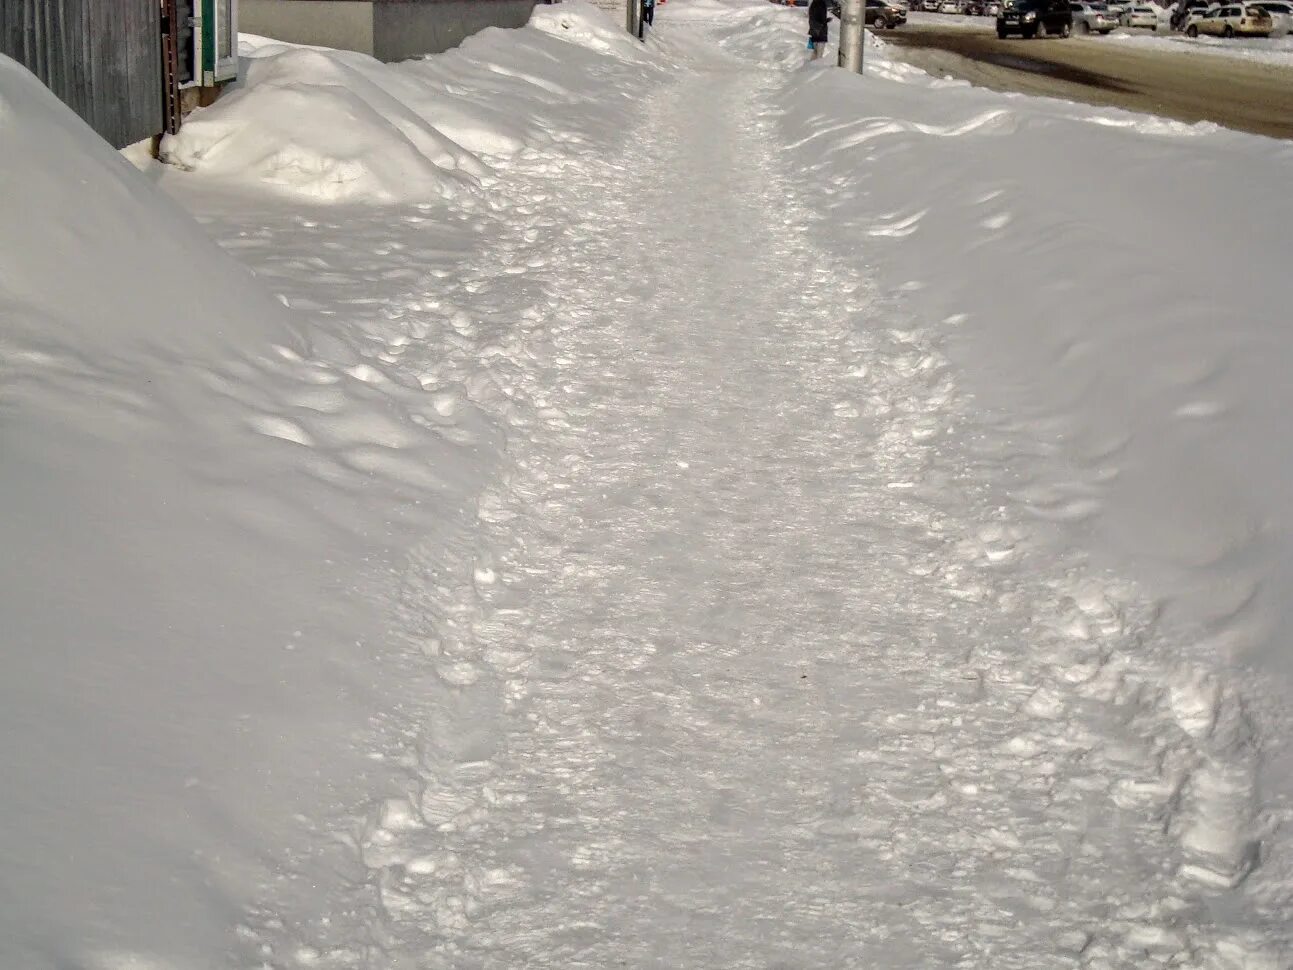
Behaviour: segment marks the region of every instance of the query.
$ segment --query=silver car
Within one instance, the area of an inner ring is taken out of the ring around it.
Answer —
[[[1153,7],[1139,5],[1124,10],[1121,16],[1121,25],[1130,28],[1142,28],[1146,27],[1157,32],[1159,21],[1159,14]]]
[[[1293,32],[1293,4],[1284,0],[1257,0],[1256,6],[1266,11],[1272,17],[1273,27],[1270,37],[1281,37]]]
[[[1073,30],[1079,34],[1088,35],[1094,33],[1106,35],[1118,27],[1119,23],[1117,16],[1111,13],[1104,3],[1086,2],[1071,2],[1070,6],[1073,16]]]

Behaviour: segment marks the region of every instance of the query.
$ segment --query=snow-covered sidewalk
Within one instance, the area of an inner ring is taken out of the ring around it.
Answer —
[[[567,0],[519,31],[488,31],[450,54],[392,68],[352,55],[248,42],[249,78],[167,146],[177,167],[141,163],[255,278],[153,213],[147,185],[66,144],[67,184],[114,187],[73,255],[105,253],[101,290],[74,302],[54,286],[58,224],[6,292],[7,439],[24,462],[5,467],[9,542],[24,552],[0,601],[17,636],[1,713],[22,791],[5,793],[0,852],[15,872],[0,918],[0,963],[129,968],[898,967],[1274,970],[1289,965],[1287,783],[1267,759],[1288,756],[1278,676],[1266,697],[1217,645],[1265,650],[1282,617],[1258,592],[1288,560],[1278,463],[1254,498],[1216,476],[1203,488],[1181,456],[1243,454],[1269,436],[1280,394],[1245,397],[1293,353],[1267,324],[1283,298],[1272,288],[1194,298],[1189,261],[1159,261],[1125,286],[1113,271],[1138,254],[1195,245],[1240,206],[1244,266],[1269,277],[1285,222],[1268,191],[1293,160],[1263,139],[934,81],[872,49],[867,79],[803,61],[800,12],[736,0],[670,0],[645,48],[585,3]],[[1169,208],[1170,188],[1146,182],[1145,196],[1051,197],[1054,179],[1103,163],[1133,176],[1160,170],[1167,158],[1204,181],[1243,162],[1252,193]],[[174,243],[171,277],[204,260],[216,282],[189,281],[195,308],[182,344],[142,283],[166,248],[132,249],[128,227]],[[1145,491],[1189,509],[1226,497],[1201,537],[1136,502]],[[56,208],[60,181],[33,161],[0,156],[37,189],[34,205]],[[1270,518],[1264,546],[1245,533],[1250,501]],[[1108,535],[1167,565],[1144,572]],[[997,286],[1015,260],[1031,268],[1016,291]],[[100,798],[59,797],[88,777]]]
[[[409,794],[382,802],[355,845],[377,896],[364,924],[345,930],[350,901],[282,935],[276,919],[255,932],[281,953],[304,945],[326,965],[351,966],[355,936],[379,941],[380,966],[1123,966],[1135,959],[1262,967],[1267,945],[1247,914],[1213,912],[1210,899],[1248,875],[1256,766],[1240,701],[1154,647],[1154,610],[1129,588],[1030,556],[1030,528],[989,499],[999,485],[992,430],[969,411],[934,340],[881,299],[865,276],[814,243],[815,211],[801,206],[770,109],[782,76],[699,45],[695,27],[660,27],[676,73],[644,99],[624,148],[562,168],[516,161],[499,185],[521,233],[496,245],[499,260],[542,288],[543,304],[485,359],[497,410],[510,426],[504,479],[479,497],[479,538],[456,562],[418,561],[400,584],[400,621],[419,637],[444,690],[407,706]],[[460,303],[459,326],[506,311],[506,275],[468,275],[440,295]],[[397,351],[406,366],[427,352],[415,345]]]

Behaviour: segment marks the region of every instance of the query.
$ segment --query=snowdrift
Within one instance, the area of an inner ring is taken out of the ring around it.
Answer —
[[[815,68],[797,74],[778,107],[804,187],[859,239],[859,255],[925,319],[946,320],[947,340],[976,397],[1001,417],[1057,441],[1051,481],[1021,484],[1016,495],[1036,517],[1074,525],[1115,563],[1130,564],[1192,621],[1237,633],[1209,645],[1254,661],[1265,656],[1293,676],[1293,656],[1267,634],[1293,620],[1283,608],[1293,590],[1292,493],[1281,416],[1293,403],[1282,375],[1293,355],[1282,269],[1293,200],[1286,188],[1293,165],[1293,147],[1220,129],[1057,101],[997,96],[957,81],[937,80],[889,56],[883,44],[871,37],[867,78],[874,93],[859,117],[848,78]],[[799,24],[774,9],[728,29],[724,42],[748,57],[785,47]],[[1199,191],[1229,169],[1245,175],[1223,194]],[[1222,254],[1233,270],[1213,277],[1202,269]],[[1257,577],[1279,575],[1273,586]]]
[[[297,803],[336,772],[364,770],[345,756],[346,737],[364,724],[354,708],[336,700],[343,679],[327,668],[343,654],[344,637],[363,635],[354,613],[319,608],[326,550],[342,548],[342,529],[324,530],[309,506],[323,497],[286,442],[266,435],[275,391],[324,376],[299,356],[306,348],[285,308],[215,245],[198,226],[13,61],[0,57],[0,185],[5,186],[0,234],[0,534],[0,614],[3,618],[0,749],[4,777],[0,833],[0,964],[7,966],[200,966],[226,947],[233,903],[264,870],[256,857],[285,827],[280,805]],[[309,647],[313,660],[302,666],[283,646]]]
[[[175,352],[206,352],[248,341],[289,341],[290,331],[271,298],[257,291],[246,272],[220,253],[190,217],[158,195],[120,155],[98,141],[58,100],[16,63],[6,58],[0,60],[0,185],[4,185],[4,226],[8,234],[0,270],[0,282],[8,304],[6,338],[67,345],[80,353],[109,352],[151,342]],[[223,293],[223,301],[200,298]]]
[[[429,571],[448,569],[498,457],[502,430],[474,402],[507,400],[484,369],[536,314],[476,320],[436,294],[467,257],[513,281],[481,232],[500,204],[487,191],[517,152],[549,151],[554,170],[574,153],[597,151],[617,137],[645,55],[615,39],[595,13],[570,2],[524,31],[488,31],[451,55],[405,65],[246,39],[247,80],[166,144],[173,165],[131,168],[21,67],[0,57],[0,496],[0,615],[5,635],[0,645],[0,866],[0,966],[99,969],[246,966],[271,959],[245,924],[256,901],[272,898],[279,923],[295,910],[317,913],[316,885],[353,893],[357,913],[367,886],[344,842],[374,793],[400,789],[402,768],[383,755],[408,743],[390,712],[407,703],[431,704],[456,687],[409,666],[428,645],[393,639],[391,594],[413,546]],[[298,286],[238,266],[158,185],[218,217],[222,200],[253,216],[228,248],[270,245]],[[299,206],[341,202],[354,253],[336,266]],[[391,247],[386,203],[413,202],[399,219],[427,230],[407,253]],[[400,367],[398,354],[418,340],[435,349],[426,365]],[[385,291],[363,277],[378,263],[388,278]],[[309,948],[282,958],[308,964]]]
[[[492,28],[468,39],[461,47],[435,57],[387,65],[363,54],[299,46],[244,34],[239,47],[247,68],[241,82],[215,105],[195,113],[176,137],[166,138],[162,152],[166,161],[212,180],[245,184],[250,173],[268,190],[290,197],[318,202],[424,202],[471,190],[492,170],[491,162],[592,134],[589,121],[606,115],[626,93],[620,86],[605,84],[608,57],[642,69],[652,61],[622,30],[616,31],[599,12],[577,3],[536,9],[530,29],[521,32]]]
[[[1177,716],[1196,775],[1180,787],[1164,828],[1180,839],[1185,872],[1202,885],[1228,888],[1242,881],[1293,788],[1293,771],[1284,712],[1293,680],[1293,466],[1286,415],[1293,409],[1293,349],[1285,255],[1293,210],[1293,149],[1286,143],[1195,125],[1058,101],[1006,96],[926,75],[896,59],[870,34],[864,80],[786,53],[802,32],[800,16],[734,3],[732,18],[715,32],[728,50],[791,70],[772,99],[771,122],[790,146],[787,160],[805,205],[825,213],[820,238],[843,258],[863,263],[874,282],[873,302],[900,314],[905,328],[931,335],[958,367],[958,383],[988,418],[966,460],[1003,470],[1006,481],[985,499],[1028,524],[1053,561],[1131,577],[1160,614],[1142,648],[1164,665],[1151,690]],[[1261,898],[1276,898],[1291,866],[1284,851],[1274,851],[1247,888]],[[1182,736],[1170,727],[1158,742],[1169,750]]]

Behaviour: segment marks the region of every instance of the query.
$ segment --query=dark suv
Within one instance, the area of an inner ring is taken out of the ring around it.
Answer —
[[[1073,20],[1069,0],[1007,0],[996,20],[996,30],[998,38],[1005,39],[1009,34],[1017,33],[1026,38],[1042,37],[1047,35],[1065,38],[1071,35]]]

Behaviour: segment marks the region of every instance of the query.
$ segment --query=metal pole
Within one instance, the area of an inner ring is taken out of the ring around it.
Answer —
[[[626,0],[626,29],[633,37],[639,37],[641,24],[641,10],[640,8],[641,0]]]
[[[838,48],[838,66],[859,74],[863,72],[864,26],[864,0],[842,0]]]

